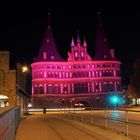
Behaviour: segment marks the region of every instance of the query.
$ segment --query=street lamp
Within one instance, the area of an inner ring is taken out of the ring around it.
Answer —
[[[26,110],[28,106],[28,98],[29,96],[27,92],[26,79],[26,75],[28,71],[28,67],[26,66],[21,65],[23,64],[17,63],[16,72],[16,94],[17,92],[16,99],[16,105],[22,106],[21,107],[21,111],[23,114],[23,110]]]
[[[114,104],[116,110],[116,106],[119,102],[120,104],[120,98],[118,96],[114,95],[110,97],[110,101],[113,105]]]
[[[28,71],[28,67],[26,66],[22,66],[21,70],[22,68],[23,78],[23,88],[26,92],[26,74]]]
[[[22,69],[23,74],[24,73],[28,71],[28,67],[27,66],[23,66]]]
[[[116,103],[118,102],[118,98],[117,97],[113,97],[113,100],[115,107],[116,110]]]

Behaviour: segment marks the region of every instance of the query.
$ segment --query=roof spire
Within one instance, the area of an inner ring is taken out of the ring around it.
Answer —
[[[100,24],[101,20],[101,11],[100,8],[97,14],[98,14],[98,21]]]
[[[74,41],[72,36],[71,47],[74,47],[75,46]]]
[[[107,40],[106,34],[105,33],[103,29],[103,25],[101,21],[100,11],[99,13],[98,11],[98,20],[96,32],[95,48],[95,53],[96,51],[95,58],[97,60],[101,60],[106,58],[110,58],[110,54],[108,53],[111,46],[110,45],[108,41]]]
[[[103,26],[103,23],[101,17],[101,9],[99,9],[97,15],[98,13],[98,24],[100,24],[100,26]]]
[[[50,14],[50,10],[49,8],[48,17],[48,30],[50,27],[50,18],[51,12]]]
[[[82,42],[80,41],[79,30],[77,30],[77,43],[78,43]]]
[[[87,47],[87,45],[86,40],[84,35],[84,40],[83,47]]]

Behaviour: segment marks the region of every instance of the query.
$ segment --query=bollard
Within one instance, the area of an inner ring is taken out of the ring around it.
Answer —
[[[105,108],[105,128],[107,129],[108,122],[107,121],[107,110]]]
[[[83,121],[83,112],[81,107],[81,121]]]
[[[91,106],[91,124],[93,124],[93,108]]]
[[[74,108],[74,118],[76,121],[76,116],[75,107]]]
[[[64,118],[66,113],[65,111],[66,111],[64,107],[64,116],[63,114]]]
[[[126,110],[126,116],[125,114],[126,119],[125,123],[126,121],[126,136],[128,136],[128,110]]]

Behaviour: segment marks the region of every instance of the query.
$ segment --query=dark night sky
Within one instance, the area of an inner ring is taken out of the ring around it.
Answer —
[[[109,8],[105,5],[101,6],[95,4],[92,6],[75,5],[63,6],[56,6],[51,9],[51,23],[55,39],[60,52],[62,57],[67,58],[67,52],[70,48],[71,37],[74,36],[76,40],[77,29],[81,30],[80,31],[80,36],[82,41],[85,34],[88,46],[88,51],[90,55],[94,55],[95,31],[96,31],[97,13],[98,9],[101,9],[103,25],[105,31],[108,39],[110,41],[111,45],[115,50],[116,57],[122,62],[122,73],[123,83],[127,85],[129,77],[133,72],[133,63],[136,58],[140,58],[140,8],[133,7],[130,8],[125,6],[115,7],[115,5]],[[9,50],[11,54],[11,66],[14,66],[16,62],[21,62],[28,65],[32,62],[34,57],[36,56],[41,44],[42,37],[46,29],[48,17],[48,5],[40,2],[35,5],[21,4],[14,5],[14,3],[1,5],[2,7],[1,12],[1,24],[0,29],[1,37],[0,46],[0,50]]]

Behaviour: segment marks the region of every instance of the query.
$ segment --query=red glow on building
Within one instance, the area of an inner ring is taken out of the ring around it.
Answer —
[[[35,60],[31,65],[32,69],[32,97],[38,97],[43,96],[47,98],[47,96],[75,96],[79,95],[80,96],[98,95],[102,94],[119,93],[122,91],[121,90],[120,61],[116,59],[114,54],[114,50],[110,48],[110,46],[106,38],[103,30],[101,24],[98,23],[96,37],[95,51],[95,56],[93,59],[87,52],[88,46],[85,37],[83,43],[80,39],[79,32],[78,34],[76,43],[72,37],[71,46],[71,52],[68,52],[67,60],[63,60],[58,53],[55,41],[52,32],[50,24],[49,24],[46,32],[43,39],[38,55]]]

